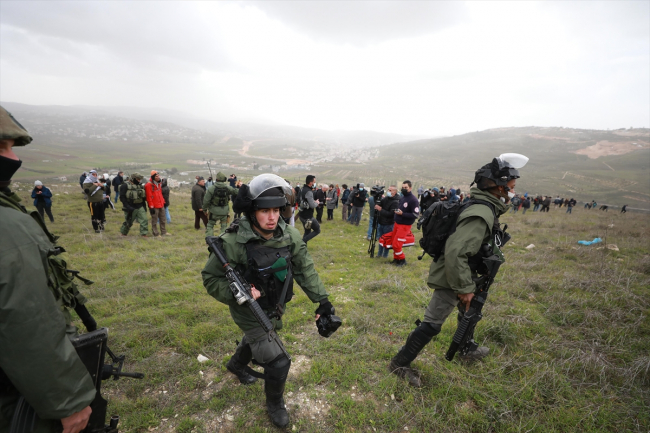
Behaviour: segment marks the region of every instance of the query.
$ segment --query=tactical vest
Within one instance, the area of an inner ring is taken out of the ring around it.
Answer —
[[[244,278],[250,283],[254,285],[263,295],[257,301],[262,308],[267,311],[275,308],[282,293],[286,278],[291,278],[288,284],[287,290],[283,304],[287,303],[293,298],[293,278],[288,274],[291,264],[291,254],[288,246],[277,248],[266,247],[258,242],[249,242],[245,244],[248,259],[247,268],[243,274]]]
[[[146,193],[143,186],[140,184],[137,185],[130,182],[127,182],[127,188],[126,197],[129,202],[136,204],[143,203],[146,197]]]
[[[230,195],[227,188],[223,185],[215,184],[214,191],[211,200],[210,205],[215,206],[224,207],[228,205]]]
[[[50,233],[40,215],[35,211],[29,212],[21,205],[4,194],[0,194],[0,206],[8,207],[29,215],[34,219],[46,235],[52,244],[47,257],[48,265],[47,274],[48,286],[53,294],[57,303],[65,317],[67,328],[71,329],[72,318],[68,309],[73,309],[78,305],[82,305],[86,303],[86,298],[79,292],[78,287],[74,279],[77,278],[87,285],[93,284],[93,282],[79,276],[77,271],[72,271],[67,268],[67,263],[59,254],[65,252],[64,247],[56,246],[56,242],[59,237]]]

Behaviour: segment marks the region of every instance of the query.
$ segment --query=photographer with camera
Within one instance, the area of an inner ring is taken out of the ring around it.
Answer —
[[[291,194],[290,186],[281,178],[273,174],[263,174],[254,178],[249,185],[242,185],[232,208],[243,213],[242,218],[228,228],[225,234],[216,239],[217,253],[213,250],[202,273],[203,283],[209,294],[229,307],[232,318],[244,335],[226,366],[245,386],[256,381],[256,372],[247,365],[253,360],[264,369],[266,404],[269,415],[274,425],[284,427],[290,423],[283,396],[291,362],[290,356],[274,332],[282,328],[282,317],[294,293],[293,278],[312,302],[319,304],[314,313],[321,336],[329,337],[340,324],[322,281],[316,271],[313,262],[298,231],[285,223],[282,217],[290,216],[291,208],[285,197]],[[273,329],[269,332],[264,329],[264,320],[260,321],[253,311],[255,306],[266,321]],[[232,289],[235,284],[237,295],[248,298],[241,304]],[[313,184],[313,176],[309,176],[306,183]]]
[[[359,226],[362,214],[363,208],[367,200],[367,194],[364,183],[359,183],[356,190],[352,194],[352,210],[351,214],[350,223]]]
[[[380,214],[377,216],[378,220],[376,236],[378,240],[384,234],[392,232],[394,227],[394,215],[399,206],[399,202],[400,198],[397,192],[396,186],[392,185],[388,189],[386,195],[382,198],[380,203],[374,206],[374,209]],[[375,257],[380,257],[387,258],[389,250],[380,244],[377,256]]]
[[[303,241],[305,244],[310,240],[320,234],[320,225],[316,218],[314,218],[314,209],[317,208],[320,203],[318,200],[314,200],[313,188],[315,184],[316,179],[314,175],[308,175],[304,185],[299,194],[299,218],[303,225],[304,230]]]
[[[419,200],[411,193],[412,185],[411,180],[405,180],[402,185],[401,190],[402,196],[399,202],[398,208],[395,212],[394,221],[394,226],[392,234],[392,244],[394,260],[390,263],[400,267],[406,265],[405,255],[402,249],[402,245],[406,242],[406,235],[411,231],[411,227],[419,215]]]

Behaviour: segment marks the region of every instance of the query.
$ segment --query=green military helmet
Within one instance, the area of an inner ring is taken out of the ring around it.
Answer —
[[[219,182],[224,182],[228,179],[227,178],[222,172],[218,172],[215,179]]]
[[[0,140],[14,140],[14,145],[19,146],[24,146],[28,144],[32,141],[32,138],[23,126],[7,111],[0,105]]]
[[[143,177],[143,175],[139,173],[135,172],[131,174],[130,178],[133,179],[137,179],[138,181],[142,179]]]

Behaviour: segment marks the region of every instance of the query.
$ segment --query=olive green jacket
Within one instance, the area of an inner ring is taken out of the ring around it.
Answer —
[[[81,410],[91,403],[96,393],[91,377],[66,335],[66,320],[48,285],[47,276],[47,256],[53,246],[41,228],[31,216],[15,209],[0,204],[0,262],[2,269],[0,276],[0,366],[13,385],[34,409],[41,419],[61,419]],[[12,421],[3,419],[6,415],[6,408],[0,407],[0,432]],[[8,199],[18,206],[19,197],[0,192],[4,199]],[[3,405],[16,404],[11,398],[0,398]],[[0,390],[2,396],[5,390]]]
[[[103,188],[97,189],[98,187],[92,183],[84,183],[83,188],[84,192],[88,189],[87,198],[88,202],[94,203],[103,201],[103,195],[105,192]]]
[[[279,223],[279,233],[270,240],[265,240],[257,232],[253,231],[245,216],[240,219],[238,232],[222,234],[224,252],[230,264],[243,275],[247,267],[247,257],[245,245],[248,242],[261,242],[268,247],[283,247],[288,246],[292,256],[291,260],[293,277],[311,301],[315,303],[327,298],[328,294],[320,278],[315,269],[313,261],[307,250],[306,244],[302,240],[300,233],[293,227],[286,225],[282,219]],[[244,331],[250,330],[259,326],[248,306],[237,304],[229,288],[229,284],[222,265],[214,254],[210,254],[208,261],[202,272],[203,283],[208,293],[219,301],[229,306],[231,315],[236,324]],[[282,324],[274,321],[277,330],[281,328]]]
[[[430,288],[453,290],[460,295],[474,292],[476,287],[472,277],[473,276],[468,264],[468,258],[476,254],[483,243],[492,243],[491,234],[494,220],[494,216],[489,207],[481,204],[474,204],[461,213],[459,217],[456,230],[448,239],[445,246],[445,252],[438,261],[431,264],[427,283]],[[471,188],[470,193],[472,198],[483,200],[494,204],[496,215],[500,216],[507,210],[507,206],[490,193],[482,191],[477,188]]]
[[[208,189],[204,197],[203,204],[203,209],[209,211],[211,215],[220,216],[227,216],[229,213],[229,207],[227,203],[225,206],[217,206],[211,203],[216,190],[219,189],[224,189],[228,196],[234,195],[238,194],[239,190],[228,185],[223,181],[216,180],[216,183],[209,188]],[[219,198],[215,198],[215,204],[218,199]]]

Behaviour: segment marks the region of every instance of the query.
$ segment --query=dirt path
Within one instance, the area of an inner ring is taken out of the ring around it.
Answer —
[[[606,140],[595,143],[597,144],[575,151],[574,153],[587,156],[591,159],[596,159],[602,156],[619,155],[626,154],[641,148],[647,147],[646,143],[640,141],[635,144],[629,141],[621,142],[612,142]]]

